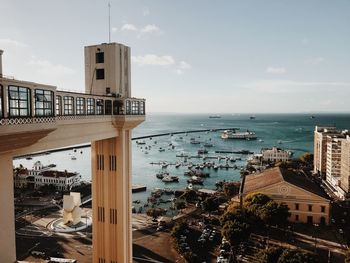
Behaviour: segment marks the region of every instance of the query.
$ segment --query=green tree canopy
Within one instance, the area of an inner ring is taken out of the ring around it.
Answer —
[[[218,207],[218,203],[216,202],[216,198],[214,197],[210,197],[206,198],[202,203],[202,206],[204,210],[210,212],[216,210]]]
[[[241,182],[225,182],[223,186],[223,190],[226,196],[231,197],[237,195],[239,193],[240,183]]]
[[[235,220],[233,221],[227,221],[224,225],[222,229],[222,235],[229,241],[232,246],[236,246],[244,240],[245,240],[249,237],[250,233],[250,226],[246,223]]]
[[[278,263],[301,263],[299,262],[308,263],[317,263],[318,261],[316,257],[312,254],[303,252],[296,250],[285,249],[280,256],[277,262]]]
[[[186,202],[192,203],[196,201],[197,199],[197,192],[194,190],[187,190],[179,197],[181,198],[185,200],[186,200]]]

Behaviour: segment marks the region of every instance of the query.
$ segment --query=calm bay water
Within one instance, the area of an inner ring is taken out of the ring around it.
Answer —
[[[248,150],[258,153],[261,148],[276,146],[293,151],[295,157],[307,152],[313,152],[313,130],[316,125],[335,125],[341,129],[350,129],[350,114],[316,114],[314,119],[305,114],[257,114],[255,120],[250,120],[248,114],[222,115],[218,119],[210,118],[205,114],[148,114],[145,122],[134,130],[133,137],[170,132],[205,129],[228,128],[236,127],[242,130],[248,129],[257,133],[258,140],[247,141],[235,140],[221,140],[221,132],[198,133],[158,137],[150,139],[145,139],[146,145],[138,145],[133,140],[133,183],[147,185],[147,192],[133,194],[133,199],[146,200],[153,188],[165,188],[182,189],[187,186],[187,178],[182,174],[189,169],[185,166],[177,168],[170,166],[166,170],[172,175],[179,176],[179,182],[165,184],[154,175],[161,170],[160,166],[149,164],[153,162],[170,162],[183,161],[175,156],[184,152],[190,155],[196,155],[199,148],[203,147],[203,143],[209,141],[215,146],[208,149],[211,157],[225,154],[214,154],[214,150]],[[76,171],[82,174],[83,180],[91,181],[90,147],[75,151],[71,150],[35,157],[31,160],[20,159],[13,162],[15,166],[21,164],[28,168],[32,167],[35,161],[39,160],[45,165],[53,163],[57,165],[56,169],[61,170]],[[216,171],[204,169],[204,172],[210,172],[210,177],[205,180],[203,188],[215,189],[215,182],[222,180],[239,180],[239,170],[224,169]],[[247,156],[234,154],[229,156],[241,157],[243,159],[234,163],[239,167],[245,164]],[[192,137],[201,142],[200,145],[189,144]],[[202,159],[190,159],[189,162],[196,163],[202,163]],[[159,152],[159,147],[165,148],[165,152]],[[169,144],[175,145],[175,149],[170,148]],[[71,160],[72,156],[76,156],[76,160]],[[146,151],[145,146],[152,146]],[[226,163],[222,159],[221,164]],[[217,162],[217,160],[209,160]]]

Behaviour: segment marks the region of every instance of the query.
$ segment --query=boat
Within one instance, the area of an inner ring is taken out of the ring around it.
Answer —
[[[282,141],[280,140],[277,141],[278,144],[282,144]]]
[[[157,172],[156,176],[158,179],[162,179],[165,177],[163,176],[167,176],[170,174],[167,172],[162,172],[162,171],[158,173]]]
[[[144,145],[147,143],[143,140],[139,141],[136,141],[136,144],[140,145]]]
[[[164,182],[178,182],[179,180],[180,179],[176,176],[170,176],[169,175],[165,176],[162,180]]]
[[[163,163],[161,167],[163,168],[167,168],[169,164],[167,163]]]
[[[204,149],[200,149],[196,152],[198,152],[198,154],[207,154],[208,152],[208,150]]]
[[[221,116],[219,115],[210,115],[209,118],[221,118]]]
[[[193,184],[191,183],[190,182],[187,186],[188,191],[189,190],[193,190]]]
[[[183,157],[188,157],[188,155],[184,153],[182,153],[177,155],[176,156],[176,157],[180,157],[185,158]]]
[[[159,150],[159,152],[164,152],[166,150],[164,148],[160,147]]]
[[[175,166],[177,168],[179,168],[181,165],[181,163],[176,163]]]
[[[56,164],[49,164],[48,167],[52,168],[56,167]]]
[[[316,117],[312,115],[311,117],[310,115],[310,119],[315,119]]]
[[[147,154],[150,152],[146,151],[143,153]]]
[[[71,160],[76,160],[77,159],[74,155],[73,157],[72,155]]]
[[[192,176],[192,178],[187,180],[187,183],[192,184],[192,185],[197,184],[202,185],[204,180],[201,178],[196,176]]]
[[[252,116],[248,117],[252,120],[257,118],[255,116]]]
[[[249,140],[253,140],[257,139],[255,132],[250,131],[248,130],[244,132],[238,132],[235,130],[226,130],[221,134],[221,138],[224,139],[232,139]]]
[[[33,158],[29,156],[25,158],[27,159],[25,160],[32,160]]]
[[[204,144],[204,147],[213,147],[213,144],[208,142]]]
[[[231,157],[229,158],[230,162],[235,162],[237,160],[233,157]]]
[[[169,188],[165,188],[164,191],[165,194],[169,195],[174,193],[174,190],[173,190]]]
[[[192,141],[189,143],[194,144],[200,144],[200,142],[198,141]]]

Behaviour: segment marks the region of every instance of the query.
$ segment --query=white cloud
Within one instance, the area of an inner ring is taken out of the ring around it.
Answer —
[[[71,75],[76,73],[77,72],[73,69],[68,67],[60,64],[54,64],[46,60],[40,59],[35,57],[35,56],[31,56],[33,57],[29,60],[28,65],[33,66],[35,67],[35,71],[38,73],[48,76],[52,77],[56,77],[66,75]]]
[[[121,28],[122,31],[138,31],[137,27],[135,25],[131,24],[124,24]]]
[[[0,45],[8,46],[23,47],[28,47],[28,45],[24,43],[11,39],[7,38],[3,39],[0,39]]]
[[[149,24],[147,25],[141,29],[141,32],[144,33],[155,33],[160,32],[160,28],[157,26],[153,24]]]
[[[191,69],[192,68],[190,64],[184,61],[180,61],[179,64],[178,68],[179,67],[181,69]]]
[[[136,63],[136,64],[141,66],[146,65],[150,65],[167,66],[175,64],[175,61],[173,57],[169,55],[160,56],[153,54],[147,54],[143,56],[132,56],[131,58],[132,62]]]
[[[282,74],[286,73],[286,69],[283,67],[274,67],[270,66],[266,69],[266,73],[277,74]]]
[[[118,28],[116,27],[112,27],[112,31],[113,33],[118,31]]]
[[[305,60],[305,63],[308,64],[317,65],[324,62],[325,60],[325,58],[323,57],[317,57],[313,58],[310,58]]]

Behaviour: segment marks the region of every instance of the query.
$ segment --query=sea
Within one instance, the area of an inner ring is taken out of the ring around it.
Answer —
[[[244,166],[249,155],[216,153],[215,151],[234,151],[247,150],[258,154],[262,148],[269,148],[275,146],[292,151],[295,158],[306,152],[313,152],[313,132],[316,126],[327,126],[334,125],[340,129],[350,129],[350,114],[253,114],[223,114],[218,118],[209,118],[209,114],[162,114],[150,114],[146,115],[146,121],[133,130],[133,138],[144,136],[153,136],[142,140],[146,144],[139,144],[133,139],[132,146],[132,184],[146,185],[147,191],[133,194],[133,199],[137,208],[141,207],[145,204],[152,191],[157,188],[182,189],[186,189],[188,177],[184,176],[184,172],[188,170],[186,164],[191,163],[198,164],[209,161],[218,164],[226,164],[225,160],[212,159],[206,160],[199,158],[184,158],[175,156],[183,154],[191,156],[196,156],[199,149],[203,148],[204,143],[210,142],[214,147],[207,148],[208,152],[207,156],[214,157],[233,157],[238,160],[230,165],[236,165],[239,169],[203,169],[211,175],[204,180],[204,184],[200,188],[215,190],[217,181],[240,180],[240,168]],[[30,169],[37,160],[41,161],[43,165],[56,164],[56,169],[80,173],[84,181],[91,181],[90,147],[75,150],[66,150],[45,155],[33,156],[32,160],[22,159],[14,159],[15,168],[21,164]],[[221,139],[221,131],[213,131],[193,133],[173,134],[157,137],[152,137],[158,134],[179,132],[183,131],[225,129],[237,128],[243,131],[249,130],[255,132],[258,138],[257,140],[227,140]],[[171,175],[179,177],[179,182],[165,183],[156,177],[156,173],[166,170]],[[177,162],[183,164],[177,168],[171,165],[164,169],[160,165],[151,163],[162,163],[164,162],[173,164]],[[191,144],[190,142],[193,138],[201,144]],[[166,149],[160,153],[159,148]],[[72,160],[73,155],[77,160]],[[252,115],[256,119],[250,119]]]

